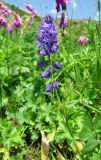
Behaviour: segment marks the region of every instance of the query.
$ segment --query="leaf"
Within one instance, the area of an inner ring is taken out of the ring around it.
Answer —
[[[47,137],[50,143],[51,142],[54,140],[55,134],[56,131],[54,129],[52,132],[47,135]]]
[[[58,150],[57,157],[57,159],[60,160],[66,160]]]
[[[90,152],[96,148],[100,142],[100,140],[89,140],[85,146],[83,150],[83,154],[86,154]]]
[[[94,154],[94,157],[93,155],[92,160],[101,160],[101,151],[100,153]]]
[[[96,130],[100,128],[101,128],[101,115],[97,115],[94,121],[94,125],[93,126],[94,130]]]
[[[0,153],[3,153],[3,160],[9,160],[10,159],[9,152],[6,148],[0,148]]]
[[[90,139],[93,139],[95,135],[93,131],[93,124],[91,116],[86,112],[83,116],[83,123],[82,121],[83,125],[82,130],[81,129],[80,136],[81,138],[86,141]]]

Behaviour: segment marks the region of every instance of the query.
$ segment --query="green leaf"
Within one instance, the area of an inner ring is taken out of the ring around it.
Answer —
[[[85,146],[83,150],[83,154],[86,154],[92,151],[93,150],[99,145],[100,141],[101,140],[89,140]]]
[[[97,115],[94,121],[94,125],[93,126],[94,130],[98,131],[96,130],[101,129],[101,115],[99,115],[101,114]]]
[[[92,160],[101,160],[101,151],[100,153],[94,154],[94,157],[93,155]]]

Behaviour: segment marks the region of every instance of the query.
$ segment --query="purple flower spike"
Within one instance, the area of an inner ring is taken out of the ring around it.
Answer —
[[[39,68],[40,67],[44,67],[46,65],[46,61],[44,60],[40,60],[38,63]]]
[[[38,42],[38,54],[41,56],[46,56],[51,54],[52,52],[53,54],[57,52],[58,48],[58,28],[54,21],[53,17],[51,15],[47,15],[41,22],[39,27],[38,30],[37,38]]]
[[[44,78],[49,78],[50,74],[50,72],[49,71],[45,71],[41,73],[41,76]]]
[[[56,80],[54,80],[53,83],[53,88],[58,88],[58,84]]]
[[[52,90],[52,84],[47,84],[45,90],[47,92],[51,92]]]
[[[59,69],[61,68],[61,64],[58,62],[54,62],[53,64],[54,68]]]

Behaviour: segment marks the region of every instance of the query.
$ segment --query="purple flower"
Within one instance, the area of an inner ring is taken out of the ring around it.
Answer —
[[[61,64],[58,62],[54,62],[53,64],[54,68],[59,69],[61,68]]]
[[[58,88],[58,84],[56,80],[54,80],[53,83],[53,88]]]
[[[45,90],[47,92],[51,92],[52,90],[52,86],[53,88],[52,84],[47,84]]]
[[[42,77],[45,78],[49,78],[52,72],[52,65],[50,65],[49,69],[47,71],[43,71],[41,74]]]
[[[40,60],[38,63],[39,68],[40,67],[44,67],[46,65],[46,61],[44,60]]]
[[[70,0],[56,0],[56,8],[58,13],[60,10],[60,5],[62,8],[62,10],[66,10],[66,6],[70,3]]]
[[[29,4],[30,3],[25,2],[25,5],[28,10],[35,16],[37,16],[37,11],[33,8],[34,7]]]
[[[58,88],[58,84],[56,80],[54,80],[52,84],[47,84],[45,90],[47,92],[51,92],[54,87],[55,89]]]
[[[38,41],[38,54],[41,56],[45,56],[50,54],[53,53],[53,54],[57,52],[58,48],[58,30],[57,26],[54,21],[53,17],[50,15],[47,16],[42,20],[38,29],[37,39]]]
[[[41,73],[41,77],[45,78],[49,78],[50,74],[50,72],[48,71],[44,71]]]

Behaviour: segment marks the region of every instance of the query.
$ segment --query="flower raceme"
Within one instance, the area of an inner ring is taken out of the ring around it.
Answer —
[[[8,17],[11,13],[11,11],[7,8],[9,7],[5,6],[2,2],[0,5],[0,15],[2,15],[6,17]]]
[[[46,16],[43,20],[42,20],[38,29],[37,39],[38,41],[38,53],[40,56],[44,56],[48,55],[48,57],[51,53],[55,54],[57,52],[58,48],[58,38],[57,40],[58,36],[57,38],[58,34],[58,30],[57,26],[54,21],[51,15]]]
[[[47,15],[41,22],[39,26],[37,35],[38,45],[38,53],[41,57],[44,56],[48,57],[48,58],[47,62],[46,60],[41,60],[38,62],[38,66],[42,68],[48,65],[49,63],[49,68],[41,73],[41,77],[44,78],[49,78],[53,73],[53,68],[55,69],[59,69],[61,68],[61,64],[58,62],[52,62],[51,58],[51,54],[55,54],[57,52],[58,48],[58,28],[54,21],[53,17],[51,15]],[[45,90],[47,92],[51,92],[53,88],[58,88],[58,84],[56,80],[53,80],[53,82],[46,85]]]
[[[28,10],[33,14],[31,15],[37,16],[37,11],[33,8],[32,4],[31,6],[28,2],[25,2],[25,5]]]
[[[38,16],[37,12],[33,7],[33,6],[26,2],[25,1],[25,5],[29,12],[30,10],[31,14],[29,18],[27,19],[26,24],[27,25],[29,25],[34,18]]]

